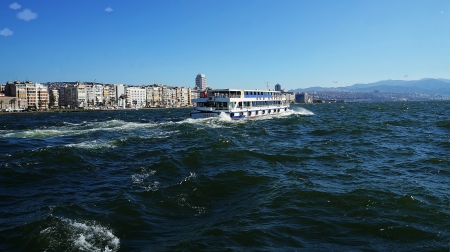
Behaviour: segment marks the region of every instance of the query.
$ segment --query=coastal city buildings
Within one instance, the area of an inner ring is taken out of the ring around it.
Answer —
[[[48,82],[43,84],[29,81],[9,81],[4,84],[0,84],[0,111],[44,110],[57,108],[74,109],[100,109],[178,107],[188,107],[193,105],[191,101],[200,97],[203,90],[207,88],[205,74],[197,74],[195,88],[179,87],[168,86],[154,83],[150,85],[132,86],[121,84],[107,84],[92,82]],[[382,92],[378,90],[371,92],[329,91],[287,92],[281,88],[281,84],[277,83],[275,87],[275,91],[281,91],[288,103],[307,103],[352,102],[391,101],[432,100],[448,100],[450,96],[413,93],[404,93]]]
[[[49,101],[49,93],[47,87],[39,83],[34,83],[30,81],[21,82],[17,81],[12,82],[7,82],[4,88],[4,93],[5,97],[15,97],[9,101],[10,104],[9,109],[19,110],[23,110],[29,107],[34,107],[40,109],[48,107]]]
[[[27,81],[25,82],[15,81],[5,84],[0,84],[0,110],[10,111],[31,110],[45,110],[51,108],[86,109],[111,108],[133,108],[156,107],[186,107],[192,105],[191,100],[196,96],[192,94],[192,89],[184,87],[174,87],[156,84],[137,86],[129,86],[122,84],[104,84],[92,82],[51,82],[43,84]]]

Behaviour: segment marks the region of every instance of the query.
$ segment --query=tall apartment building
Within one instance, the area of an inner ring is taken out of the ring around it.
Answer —
[[[152,84],[154,85],[146,86],[147,100],[147,106],[150,107],[158,107],[162,105],[161,96],[162,98],[162,86],[157,84]]]
[[[196,87],[201,90],[202,90],[206,89],[207,85],[206,80],[206,78],[204,74],[198,74],[196,77]]]
[[[67,107],[70,108],[75,109],[80,108],[87,107],[89,103],[88,103],[86,86],[82,83],[78,83],[75,85],[66,87],[64,95],[65,95],[65,100],[64,98]]]
[[[115,98],[117,101],[118,106],[125,108],[126,106],[126,94],[127,96],[126,90],[126,86],[123,84],[115,84]]]
[[[161,98],[161,106],[168,107],[173,107],[174,105],[174,96],[175,98],[174,92],[175,92],[172,88],[165,86],[162,87]]]
[[[127,102],[127,107],[140,108],[145,107],[146,103],[146,91],[145,87],[129,86],[126,88]]]
[[[182,87],[179,91],[179,95],[178,93],[177,96],[179,100],[179,106],[183,107],[190,106],[191,104],[191,88]]]
[[[47,87],[39,83],[35,83],[28,81],[22,82],[17,81],[13,82],[7,82],[5,89],[5,93],[9,96],[16,97],[17,101],[17,105],[19,109],[23,109],[32,108],[41,109],[48,108],[49,100],[49,96]]]
[[[103,90],[103,105],[115,105],[117,104],[116,93],[115,85],[111,84],[105,84]]]
[[[283,91],[281,89],[281,85],[277,83],[275,86],[275,91]]]
[[[49,101],[49,108],[58,108],[59,106],[59,90],[57,89],[51,89],[53,90],[49,90],[49,96],[50,94]]]

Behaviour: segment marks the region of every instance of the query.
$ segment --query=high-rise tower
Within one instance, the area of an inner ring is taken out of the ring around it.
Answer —
[[[275,91],[281,91],[281,85],[277,83],[275,86]]]
[[[202,90],[206,89],[207,85],[206,82],[206,78],[204,74],[198,74],[196,77],[195,81],[196,85],[197,88]]]

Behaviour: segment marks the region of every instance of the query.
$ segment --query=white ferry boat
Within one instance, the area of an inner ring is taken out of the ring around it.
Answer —
[[[210,89],[202,92],[200,98],[194,99],[191,101],[195,103],[194,109],[190,112],[190,117],[194,119],[214,117],[218,117],[222,113],[229,116],[232,119],[237,119],[252,118],[284,112],[288,109],[289,105],[286,100],[286,97],[280,91],[256,90],[221,89]]]

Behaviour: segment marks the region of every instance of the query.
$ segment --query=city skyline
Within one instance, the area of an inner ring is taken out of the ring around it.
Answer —
[[[136,1],[129,3],[118,1],[51,1],[37,2],[28,0],[4,2],[0,7],[0,45],[3,59],[0,65],[0,83],[16,80],[32,80],[37,82],[78,81],[136,85],[161,83],[165,85],[195,87],[194,75],[201,72],[208,77],[208,86],[222,88],[265,89],[267,84],[272,88],[279,82],[285,90],[315,86],[330,87],[347,86],[359,83],[367,83],[389,79],[405,80],[427,78],[450,78],[450,74],[446,68],[450,63],[449,54],[450,34],[444,32],[450,29],[450,18],[447,12],[450,2],[446,1],[327,1],[274,1],[270,0],[230,1]]]

